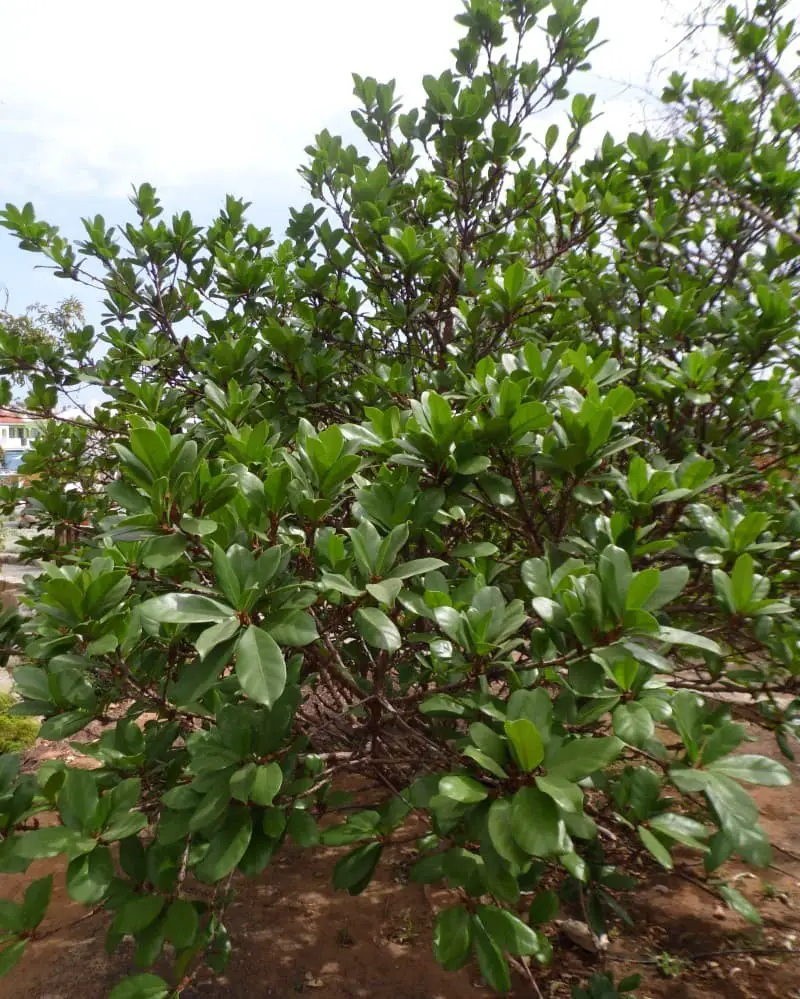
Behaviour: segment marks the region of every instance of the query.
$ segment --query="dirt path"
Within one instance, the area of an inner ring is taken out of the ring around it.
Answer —
[[[341,851],[287,849],[257,881],[237,880],[238,894],[226,917],[234,944],[233,956],[224,977],[203,979],[183,996],[190,999],[289,999],[303,993],[323,999],[457,999],[488,994],[472,964],[457,974],[445,973],[431,954],[432,906],[422,886],[406,882],[410,848],[399,846],[387,850],[374,883],[357,899],[331,889],[331,870]],[[781,948],[800,949],[800,861],[776,851],[773,863],[781,870],[751,871],[741,865],[727,865],[722,874],[760,908],[765,925],[755,928],[727,909],[719,909],[705,890],[689,879],[703,875],[692,854],[680,859],[681,873],[657,873],[644,887],[620,897],[636,920],[636,929],[614,928],[606,964],[566,942],[557,952],[554,967],[536,977],[543,999],[570,999],[570,986],[605,966],[619,978],[636,971],[643,975],[638,999],[792,999],[800,996],[800,957]],[[70,926],[86,910],[68,900],[63,882],[63,865],[50,861],[33,864],[28,875],[0,877],[0,896],[19,899],[29,879],[55,871],[54,898],[45,928],[70,927],[38,942],[9,978],[0,980],[0,999],[104,999],[118,979],[134,970],[130,948],[107,958],[102,948],[107,919],[103,914]],[[797,786],[787,789],[756,788],[764,825],[773,841],[800,855],[800,818],[793,804],[797,799]],[[766,738],[746,749],[775,756],[774,745]],[[530,985],[517,979],[513,997],[536,997]],[[692,962],[688,955],[719,951],[739,951]],[[791,764],[794,779],[800,783],[800,765]]]

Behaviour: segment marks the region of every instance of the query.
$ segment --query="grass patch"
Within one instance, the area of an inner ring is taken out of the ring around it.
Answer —
[[[18,752],[32,745],[36,740],[39,729],[39,723],[30,717],[9,715],[8,711],[15,702],[14,698],[10,694],[0,692],[0,754]]]

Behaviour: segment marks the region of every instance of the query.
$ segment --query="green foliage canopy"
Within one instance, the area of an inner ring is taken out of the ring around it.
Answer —
[[[246,220],[247,204],[232,197],[206,228],[184,211],[165,221],[155,190],[146,183],[133,193],[137,222],[113,228],[100,216],[84,219],[86,238],[73,246],[28,206],[6,206],[1,223],[63,276],[102,289],[107,312],[101,329],[72,329],[61,351],[37,353],[0,330],[1,404],[9,405],[21,350],[29,363],[26,410],[51,417],[60,393],[93,383],[108,397],[89,420],[51,423],[25,460],[30,482],[3,490],[6,505],[24,500],[43,530],[27,547],[46,567],[28,589],[32,612],[8,631],[25,663],[14,672],[23,712],[44,717],[42,738],[65,739],[101,718],[101,737],[79,747],[97,766],[89,771],[54,762],[23,776],[14,755],[0,759],[0,870],[21,872],[34,859],[65,854],[70,895],[114,912],[109,945],[133,935],[143,970],[165,951],[173,957],[171,980],[143,972],[117,986],[115,999],[178,995],[204,962],[221,971],[231,950],[224,919],[231,876],[259,874],[285,842],[345,846],[333,884],[356,895],[368,885],[384,849],[412,811],[426,824],[412,878],[453,888],[454,904],[438,916],[433,950],[453,970],[473,956],[492,987],[509,988],[509,959],[551,960],[547,924],[580,894],[595,934],[622,911],[615,892],[633,884],[599,830],[613,826],[667,868],[678,843],[699,851],[710,873],[733,855],[764,865],[771,850],[746,784],[786,785],[789,772],[772,759],[737,751],[748,735],[737,714],[771,731],[788,757],[800,725],[796,482],[800,428],[797,337],[800,74],[785,66],[794,33],[780,0],[726,12],[720,26],[731,60],[726,77],[693,81],[675,72],[663,96],[678,125],[670,136],[607,137],[588,159],[578,155],[596,104],[575,89],[598,35],[578,0],[467,0],[451,70],[424,79],[425,105],[405,112],[392,84],[355,76],[361,148],[322,131],[302,168],[313,202],[293,213],[283,241]],[[50,882],[35,881],[25,905],[4,909],[2,967],[12,968],[45,911]],[[388,789],[384,800],[319,825],[344,804],[338,776],[372,774]],[[728,885],[722,897],[749,919],[759,915]],[[33,818],[55,810],[62,824],[33,829]]]

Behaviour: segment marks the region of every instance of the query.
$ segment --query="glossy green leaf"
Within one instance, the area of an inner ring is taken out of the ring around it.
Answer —
[[[575,781],[607,766],[619,756],[623,748],[623,743],[615,736],[577,738],[563,745],[547,762],[546,767],[548,775]]]
[[[504,722],[504,730],[508,738],[517,762],[524,771],[530,771],[536,768],[544,758],[544,747],[541,735],[535,725],[525,717]]]
[[[246,852],[252,833],[252,815],[249,809],[239,806],[231,809],[223,824],[211,840],[209,849],[195,869],[195,873],[199,880],[209,883],[213,883],[222,879],[233,871]]]
[[[334,868],[333,881],[334,888],[347,890],[351,895],[359,894],[369,882],[380,858],[383,847],[380,842],[371,842],[359,847],[347,854],[338,861]]]
[[[674,865],[669,851],[656,836],[643,826],[637,826],[637,833],[641,841],[645,847],[660,864],[664,867],[671,870]]]
[[[487,789],[478,781],[468,776],[452,775],[441,779],[439,783],[439,792],[444,796],[464,804],[473,804],[483,800],[487,797]]]
[[[469,913],[463,905],[455,905],[440,910],[435,920],[433,939],[434,956],[440,965],[450,972],[463,966],[469,955],[471,940],[471,921]]]
[[[121,935],[134,934],[143,930],[148,926],[160,915],[165,903],[165,897],[158,895],[142,895],[135,897],[124,903],[117,912],[112,925],[113,932]]]
[[[144,602],[139,606],[139,613],[146,618],[157,623],[176,624],[219,623],[235,615],[234,609],[210,598],[190,593],[169,593]]]
[[[192,946],[196,939],[199,926],[199,919],[196,907],[186,899],[176,899],[170,903],[165,916],[164,925],[164,931],[166,938],[170,940],[178,950]]]
[[[539,789],[531,787],[523,787],[515,794],[511,804],[510,823],[514,839],[520,848],[531,856],[546,857],[551,856],[561,851],[563,836],[557,807],[551,797]]]
[[[271,707],[282,693],[286,683],[286,666],[281,650],[273,638],[263,629],[250,625],[240,639],[236,654],[236,674],[246,695],[258,703]]]
[[[397,626],[385,613],[376,608],[368,607],[357,610],[354,616],[354,621],[358,630],[369,646],[373,648],[394,652],[400,649],[402,642]]]

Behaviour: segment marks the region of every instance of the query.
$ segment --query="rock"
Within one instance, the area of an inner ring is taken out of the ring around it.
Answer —
[[[577,920],[569,919],[554,921],[554,925],[573,943],[590,953],[598,954],[608,949],[609,941],[607,935],[596,936],[587,924]]]

